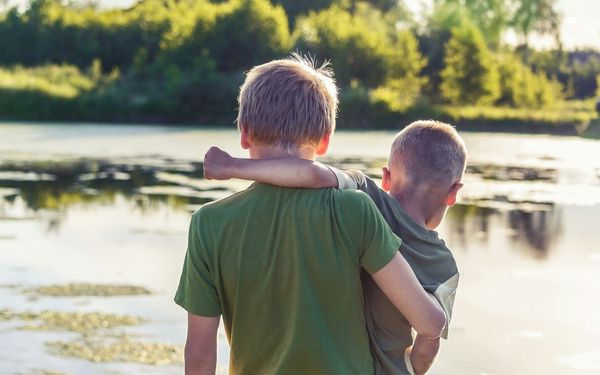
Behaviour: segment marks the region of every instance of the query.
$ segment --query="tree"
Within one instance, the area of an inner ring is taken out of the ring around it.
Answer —
[[[452,29],[452,36],[447,44],[444,61],[445,66],[441,73],[442,82],[441,87],[442,97],[447,101],[453,104],[491,104],[499,97],[500,93],[498,70],[494,63],[493,57],[486,45],[480,31],[472,24],[464,22],[463,26]]]
[[[382,101],[391,110],[397,112],[402,112],[412,105],[420,95],[423,87],[428,82],[427,78],[419,75],[426,64],[426,59],[419,53],[417,39],[410,31],[407,30],[398,32],[397,39],[391,52],[389,71],[391,76],[385,84],[373,90],[372,95],[374,101]]]
[[[214,26],[208,33],[205,42],[205,46],[210,52],[212,58],[217,62],[219,70],[229,71],[246,69],[274,58],[282,56],[290,51],[291,41],[287,17],[283,8],[279,6],[273,6],[269,0],[230,0],[217,15]]]
[[[350,85],[351,81],[356,80],[368,87],[376,87],[386,82],[390,43],[385,33],[372,29],[364,19],[353,15],[348,11],[335,5],[318,13],[312,13],[298,20],[295,32],[297,41],[296,47],[301,51],[311,53],[320,59],[330,59],[334,68],[338,84],[343,87]]]
[[[439,28],[450,30],[454,27],[459,26],[465,19],[473,23],[479,28],[482,33],[484,38],[489,45],[494,47],[499,45],[503,33],[509,26],[510,17],[509,6],[505,0],[435,0],[434,7],[430,20],[430,27],[433,22]]]
[[[546,107],[555,103],[562,95],[562,87],[557,81],[548,79],[543,72],[534,73],[531,68],[522,63],[513,53],[506,52],[499,56],[499,64],[501,95],[498,101],[499,104],[525,108],[539,108]]]
[[[311,11],[319,11],[325,9],[329,7],[333,4],[335,0],[273,0],[273,3],[280,5],[284,8],[290,21],[290,25],[293,25],[296,19],[300,16],[308,14]]]
[[[600,73],[596,78],[597,89],[596,96],[597,97],[596,102],[596,110],[599,115],[600,113]]]
[[[561,48],[560,35],[560,29],[561,17],[555,8],[556,0],[514,0],[515,10],[511,18],[511,25],[514,29],[521,37],[523,46],[528,49],[530,35],[534,32],[552,35],[555,39],[557,46]]]
[[[473,21],[482,32],[484,37],[490,46],[496,47],[500,44],[503,34],[507,29],[509,25],[509,10],[507,2],[504,0],[464,0],[466,6]]]

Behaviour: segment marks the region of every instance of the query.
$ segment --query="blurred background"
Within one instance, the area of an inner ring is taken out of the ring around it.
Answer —
[[[377,179],[395,133],[415,119],[432,118],[455,124],[469,147],[469,163],[459,204],[451,209],[439,231],[454,253],[462,273],[449,340],[445,342],[431,374],[600,374],[600,303],[595,296],[600,273],[600,242],[595,235],[600,215],[600,88],[600,3],[594,0],[492,0],[372,1],[326,0],[303,1],[267,0],[24,1],[0,0],[0,374],[180,374],[186,327],[186,313],[172,302],[185,252],[190,214],[203,204],[246,188],[247,181],[207,181],[202,178],[202,155],[212,144],[243,157],[235,125],[237,92],[247,70],[253,66],[297,51],[312,56],[317,62],[330,61],[340,89],[338,127],[325,162],[344,169],[360,169]],[[219,335],[218,372],[227,373],[228,347],[223,331]]]

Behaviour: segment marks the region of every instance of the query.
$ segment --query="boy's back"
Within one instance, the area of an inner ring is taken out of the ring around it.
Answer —
[[[232,372],[252,374],[287,373],[365,374],[374,372],[362,308],[362,290],[359,277],[361,266],[372,273],[387,264],[397,251],[400,241],[391,232],[369,198],[361,192],[330,189],[313,190],[280,188],[263,184],[254,184],[245,191],[203,207],[193,215],[190,231],[189,245],[176,302],[195,315],[216,316],[222,314],[232,353],[230,364]]]
[[[395,234],[402,238],[400,251],[411,267],[425,290],[435,296],[450,319],[456,290],[458,283],[458,270],[454,257],[437,233],[418,224],[408,215],[397,200],[379,188],[375,182],[359,171],[341,172],[332,168],[338,179],[338,184],[341,189],[359,189],[369,195]],[[365,295],[365,317],[371,342],[371,349],[375,359],[376,374],[409,374],[404,356],[406,349],[413,345],[413,340],[410,323],[398,312],[369,275],[362,275]],[[447,338],[447,326],[442,334],[442,338]]]

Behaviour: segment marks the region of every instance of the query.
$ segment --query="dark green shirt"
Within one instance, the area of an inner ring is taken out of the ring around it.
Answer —
[[[359,189],[367,193],[374,202],[394,232],[403,239],[400,251],[411,267],[425,290],[435,296],[445,312],[448,320],[441,337],[447,338],[448,326],[451,317],[455,294],[458,283],[458,270],[454,257],[437,233],[418,224],[410,217],[397,200],[379,188],[375,182],[359,171],[342,171],[329,167],[337,176],[339,189]],[[370,277],[363,277],[365,296],[365,316],[377,374],[410,374],[404,356],[405,350],[413,344],[411,325],[387,298]]]
[[[370,273],[378,271],[393,258],[402,241],[393,234],[370,198],[360,191],[329,189],[290,189],[255,183],[246,190],[226,198],[203,206],[192,217],[189,233],[188,248],[175,301],[192,314],[203,316],[222,316],[231,348],[230,371],[235,374],[372,374],[374,370],[363,310],[363,294],[360,276],[362,267]]]

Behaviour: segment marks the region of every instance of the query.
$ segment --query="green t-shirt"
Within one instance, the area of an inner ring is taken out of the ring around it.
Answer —
[[[236,374],[370,374],[374,371],[363,311],[363,293],[360,279],[361,267],[371,273],[378,271],[393,258],[402,241],[392,233],[368,195],[358,191],[330,189],[291,189],[256,183],[246,190],[221,200],[205,205],[193,214],[189,231],[188,248],[175,301],[190,313],[202,316],[222,316],[231,349],[230,372]]]
[[[394,232],[403,239],[400,252],[410,265],[424,289],[436,298],[445,312],[448,320],[441,337],[447,338],[448,330],[459,276],[455,258],[435,231],[425,228],[414,221],[395,198],[379,188],[375,182],[359,171],[350,171],[342,172],[334,168],[329,167],[337,176],[339,189],[359,189],[370,196]],[[371,278],[367,276],[363,279],[365,294],[365,315],[375,363],[376,374],[410,374],[404,355],[406,349],[413,344],[411,325],[387,298]]]

